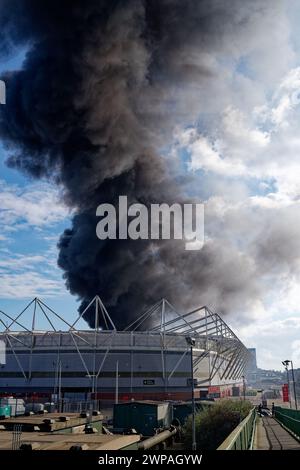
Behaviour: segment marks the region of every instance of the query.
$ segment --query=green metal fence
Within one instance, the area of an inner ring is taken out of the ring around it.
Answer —
[[[276,405],[275,410],[275,419],[300,439],[300,411],[295,410],[286,408],[278,407]]]
[[[225,440],[218,448],[217,450],[251,450],[253,446],[253,442],[255,429],[256,419],[256,411],[255,406],[249,413],[247,417],[239,424]]]

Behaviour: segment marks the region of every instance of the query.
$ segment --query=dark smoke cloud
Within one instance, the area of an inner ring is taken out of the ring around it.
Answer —
[[[58,264],[63,270],[68,289],[82,300],[82,309],[96,293],[101,296],[119,327],[125,326],[141,309],[165,296],[181,310],[205,303],[224,312],[232,311],[241,303],[247,303],[258,291],[252,266],[229,246],[225,247],[211,239],[200,252],[186,252],[181,242],[167,241],[99,241],[96,237],[96,207],[103,202],[116,202],[119,195],[127,195],[130,202],[138,201],[148,205],[155,202],[184,202],[186,198],[175,168],[168,159],[161,156],[159,149],[169,144],[169,136],[175,125],[194,118],[199,109],[195,94],[202,94],[214,76],[214,69],[206,59],[207,54],[230,53],[228,37],[234,38],[251,23],[253,14],[263,17],[266,2],[244,2],[240,1],[198,0],[85,0],[1,0],[0,5],[0,51],[3,56],[9,54],[13,47],[26,46],[28,51],[22,70],[7,75],[7,105],[1,109],[1,137],[10,153],[8,164],[35,178],[48,178],[63,188],[65,202],[76,210],[71,229],[65,230],[60,239]],[[86,319],[92,325],[93,319],[87,311]]]

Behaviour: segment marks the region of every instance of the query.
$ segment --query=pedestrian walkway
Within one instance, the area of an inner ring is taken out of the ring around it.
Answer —
[[[254,450],[300,450],[300,443],[288,432],[277,422],[274,418],[265,416],[257,419],[257,423],[256,432],[254,443]]]

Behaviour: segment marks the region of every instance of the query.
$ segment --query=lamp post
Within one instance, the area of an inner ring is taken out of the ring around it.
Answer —
[[[289,373],[288,369],[289,361],[282,361],[282,363],[284,366],[286,371],[287,377],[288,393],[289,398],[290,408],[292,408],[291,399],[290,391],[289,378]]]
[[[293,383],[294,400],[295,402],[295,407],[296,411],[298,409],[297,402],[296,389],[295,380],[293,364],[292,360],[286,360],[281,363],[285,366],[287,373],[287,378],[288,376],[288,367],[291,362],[292,379]],[[290,401],[290,408],[291,406],[291,399]],[[289,383],[288,381],[288,385],[289,387]]]
[[[284,366],[286,371],[287,377],[288,394],[290,406],[290,408],[292,407],[291,402],[290,389],[289,382],[289,378],[288,365],[289,361],[282,361],[282,363]]]
[[[185,338],[188,345],[189,347],[190,345],[191,365],[191,376],[192,396],[192,451],[196,451],[197,446],[196,439],[195,416],[195,406],[194,385],[194,377],[193,356],[193,348],[195,345],[195,339],[189,336]]]
[[[61,360],[56,361],[58,362],[53,362],[53,366],[56,365],[55,374],[54,391],[54,395],[56,395],[57,411],[60,412],[62,411],[62,399],[61,395],[62,383],[62,365]]]
[[[116,369],[115,386],[115,403],[118,404],[119,400],[119,362],[117,359],[116,364]]]
[[[59,361],[58,382],[58,392],[59,408],[59,412],[62,412],[62,399],[61,395],[62,381],[62,365],[61,361]]]
[[[295,405],[296,410],[298,410],[297,398],[296,391],[296,384],[295,380],[294,371],[293,362],[291,361],[292,376],[293,382],[294,395]]]
[[[245,402],[246,398],[246,386],[245,381],[245,377],[243,374],[242,378],[243,382],[243,399]]]

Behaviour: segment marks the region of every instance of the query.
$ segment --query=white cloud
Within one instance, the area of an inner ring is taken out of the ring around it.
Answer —
[[[292,342],[292,354],[291,358],[293,362],[294,367],[299,367],[300,365],[300,340],[297,339]]]
[[[25,187],[21,187],[17,185],[10,185],[2,180],[0,184],[0,240],[1,244],[0,253],[0,298],[19,299],[38,296],[50,297],[66,292],[61,272],[57,266],[57,250],[56,245],[58,236],[55,232],[55,225],[69,216],[68,209],[61,203],[59,191],[50,185],[45,183],[32,184]],[[18,242],[20,234],[22,242]],[[39,242],[35,249],[35,241]]]
[[[280,319],[274,318],[274,314],[270,314],[268,318],[262,317],[253,324],[239,328],[239,336],[247,346],[257,347],[258,366],[262,368],[282,369],[282,361],[288,358],[293,360],[295,368],[300,367],[300,343],[299,339],[300,333],[300,320],[299,316],[290,316]]]
[[[288,117],[290,112],[299,104],[300,82],[300,67],[291,70],[287,75],[282,81],[277,92],[274,97],[275,105],[272,109],[271,112],[272,121],[278,125],[288,125]]]
[[[218,142],[211,143],[205,136],[197,136],[194,130],[189,130],[184,132],[183,136],[183,140],[185,143],[185,147],[190,154],[190,158],[189,169],[194,170],[202,169],[220,174],[230,175],[234,172],[236,174],[242,174],[244,170],[237,161],[235,165],[231,162],[220,156],[218,149]]]
[[[212,174],[230,178],[239,177],[247,181],[254,179],[263,181],[272,181],[280,194],[286,194],[292,198],[298,197],[300,193],[300,182],[298,176],[300,172],[300,141],[298,124],[300,120],[300,67],[296,67],[288,72],[278,84],[270,99],[266,97],[264,105],[258,106],[254,103],[250,110],[248,103],[246,108],[238,108],[232,104],[220,110],[206,127],[205,132],[199,127],[190,127],[184,130],[176,130],[175,136],[177,151],[185,150],[189,154],[188,168],[193,171],[202,170]]]
[[[46,298],[50,297],[54,297],[65,292],[65,288],[62,282],[58,280],[49,278],[48,276],[44,276],[36,272],[27,270],[21,273],[13,273],[5,274],[1,273],[1,281],[0,298],[9,299],[16,299],[33,298],[37,296]]]
[[[56,261],[57,255],[55,245],[39,254],[28,254],[16,253],[7,249],[0,251],[0,298],[29,298],[37,296],[47,297],[51,297],[65,292],[65,287],[62,279],[61,272],[57,266]]]
[[[34,184],[24,187],[20,187],[16,185],[9,185],[3,181],[0,181],[0,227],[5,231],[15,230],[15,226],[25,225],[33,227],[46,227],[54,224],[66,218],[68,214],[68,209],[63,204],[60,199],[58,190],[49,184],[44,183]]]
[[[299,285],[300,281],[300,140],[299,133],[300,111],[300,67],[294,67],[280,76],[276,86],[272,81],[272,87],[259,104],[255,95],[251,106],[251,96],[244,103],[231,91],[232,104],[221,106],[211,119],[202,122],[200,116],[196,125],[183,130],[176,129],[176,146],[173,152],[179,154],[184,151],[188,158],[187,168],[195,174],[195,195],[204,186],[206,190],[205,228],[208,240],[217,240],[230,250],[235,247],[237,257],[242,254],[252,266],[252,281],[257,289],[250,302],[247,296],[243,305],[237,306],[227,318],[248,346],[257,346],[260,367],[280,368],[282,359],[286,357],[294,358],[295,366],[299,367],[300,303]]]
[[[24,255],[8,251],[6,254],[1,253],[0,266],[0,273],[6,270],[12,270],[17,271],[22,270],[25,268],[29,268],[29,269],[38,264],[42,264],[47,262],[47,258],[43,256],[39,255]]]
[[[222,121],[222,125],[224,130],[224,133],[232,146],[234,147],[240,144],[240,141],[247,141],[248,145],[263,149],[267,146],[270,141],[270,137],[268,132],[264,132],[254,126],[253,127],[253,123],[247,121],[246,115],[241,111],[231,107],[225,109]]]

